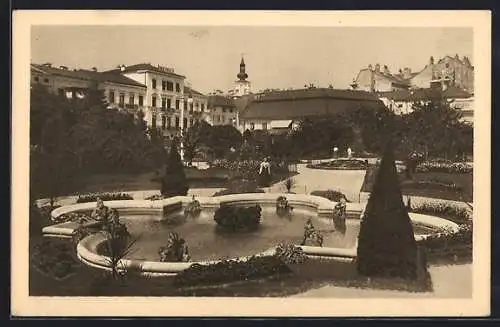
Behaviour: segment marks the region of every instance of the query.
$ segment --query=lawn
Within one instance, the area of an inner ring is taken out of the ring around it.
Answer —
[[[407,180],[404,173],[399,173],[401,185],[403,195],[418,196],[443,199],[448,200],[472,202],[473,198],[473,174],[457,173],[433,172],[420,172],[414,174],[413,180]],[[376,166],[370,165],[367,170],[364,181],[362,185],[361,192],[371,192],[375,178],[376,170]]]

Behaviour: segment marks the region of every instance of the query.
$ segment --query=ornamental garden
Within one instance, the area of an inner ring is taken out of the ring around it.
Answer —
[[[69,296],[292,296],[323,286],[433,293],[434,283],[431,266],[471,264],[472,260],[472,163],[466,158],[472,151],[472,127],[461,123],[446,103],[416,106],[416,113],[401,118],[388,111],[366,112],[361,109],[351,116],[327,117],[305,120],[297,131],[278,135],[247,131],[241,134],[231,126],[213,126],[200,122],[187,131],[182,139],[162,140],[161,131],[147,130],[141,116],[105,109],[102,95],[98,90],[83,100],[65,100],[39,89],[33,89],[31,106],[30,295]],[[357,198],[348,198],[342,191],[341,181],[332,181],[332,187],[304,192],[299,185],[304,170],[342,175],[357,171],[365,175]],[[427,120],[428,134],[418,132],[422,119]],[[330,132],[332,118],[342,132]],[[182,140],[186,162],[181,161],[179,149]],[[332,147],[341,148],[341,154],[331,154]],[[204,162],[207,167],[198,168],[198,162]]]

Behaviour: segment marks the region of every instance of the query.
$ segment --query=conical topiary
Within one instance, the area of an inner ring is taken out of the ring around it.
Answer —
[[[161,190],[161,194],[165,197],[180,196],[186,196],[189,189],[183,166],[177,147],[177,143],[173,141],[168,157],[164,175],[162,181]]]
[[[383,156],[361,224],[358,240],[357,259],[357,269],[361,275],[373,277],[379,276],[392,277],[399,277],[413,279],[417,278],[417,247],[414,235],[413,227],[406,208],[403,201],[392,147],[389,143]]]

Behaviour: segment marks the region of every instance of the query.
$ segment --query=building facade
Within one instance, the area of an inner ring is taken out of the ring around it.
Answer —
[[[359,71],[351,86],[355,90],[370,92],[388,92],[397,90],[408,89],[410,85],[410,80],[414,75],[408,67],[403,70],[401,70],[396,74],[391,73],[387,65],[385,65],[382,69],[379,63],[374,66],[370,64],[367,68]]]
[[[210,118],[212,125],[228,125],[237,126],[237,109],[234,101],[231,96],[219,95],[212,95],[208,97],[208,106]]]

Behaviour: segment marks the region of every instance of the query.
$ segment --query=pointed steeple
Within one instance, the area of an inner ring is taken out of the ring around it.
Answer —
[[[244,81],[248,78],[248,74],[246,74],[246,67],[243,56],[240,63],[240,70],[237,76],[239,80]]]

